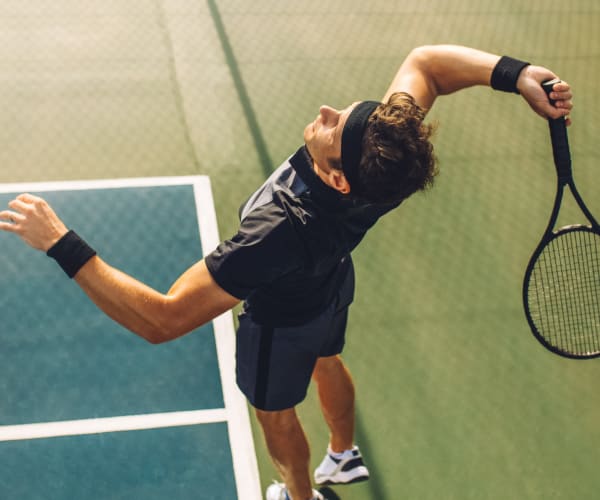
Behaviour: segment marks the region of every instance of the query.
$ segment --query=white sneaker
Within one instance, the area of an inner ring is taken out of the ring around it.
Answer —
[[[329,449],[322,462],[315,471],[314,476],[315,482],[319,485],[324,485],[349,484],[369,480],[369,472],[364,464],[358,447],[354,446],[351,450],[347,450],[343,458],[339,459],[335,458],[330,454],[331,450]]]
[[[266,493],[266,500],[292,500],[287,491],[285,484],[274,481],[274,483],[267,488]],[[315,490],[313,490],[313,500],[325,500],[321,494]]]

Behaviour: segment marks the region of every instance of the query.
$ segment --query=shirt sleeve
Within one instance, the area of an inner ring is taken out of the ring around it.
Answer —
[[[236,235],[220,243],[216,249],[204,258],[207,268],[219,286],[238,299],[244,299],[254,290],[273,282],[283,276],[298,269],[301,264],[300,253],[301,243],[282,207],[270,204],[251,212],[242,222]]]

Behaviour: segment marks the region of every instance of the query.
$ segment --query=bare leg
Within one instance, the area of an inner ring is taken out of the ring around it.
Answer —
[[[270,455],[284,482],[293,500],[307,500],[312,499],[312,488],[309,473],[309,448],[307,440],[294,408],[285,410],[268,412],[256,409],[257,416],[262,428]]]
[[[350,373],[344,364],[340,356],[334,356],[318,358],[313,374],[313,378],[318,385],[318,392],[324,417],[331,431],[330,444],[332,451],[339,453],[352,448],[353,444],[355,409],[354,405],[355,397],[354,385]]]

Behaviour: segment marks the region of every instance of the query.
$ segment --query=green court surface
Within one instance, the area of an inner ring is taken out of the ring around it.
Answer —
[[[314,119],[321,104],[343,107],[356,100],[381,98],[404,57],[417,45],[439,43],[463,44],[549,66],[572,85],[576,93],[570,137],[576,183],[593,214],[600,214],[597,192],[600,109],[596,90],[600,69],[600,4],[594,0],[505,2],[487,0],[357,1],[130,0],[10,2],[0,5],[0,146],[0,183],[199,175],[210,176],[221,238],[235,232],[238,207],[267,174],[301,144],[304,125]],[[555,179],[546,124],[518,97],[477,87],[439,100],[428,117],[439,125],[435,141],[441,172],[433,191],[410,200],[378,224],[355,253],[358,288],[351,314],[345,357],[357,381],[357,440],[372,471],[372,481],[335,490],[345,500],[430,499],[529,500],[597,498],[600,400],[595,384],[600,377],[600,361],[569,361],[545,351],[530,334],[521,305],[521,283],[527,262],[545,227],[554,197]],[[79,292],[48,262],[35,286],[26,284],[29,308],[2,330],[2,352],[18,352],[13,335],[31,325],[33,334],[70,357],[67,368],[90,381],[96,372],[81,359],[82,347],[66,335],[61,344],[45,337],[40,319],[61,321],[91,307],[82,300],[71,310],[71,299]],[[124,204],[105,221],[82,215],[94,228],[86,237],[98,247],[115,231],[136,233],[137,248],[152,260],[161,247],[148,239],[135,205]],[[313,450],[311,466],[318,465],[328,440],[313,390],[299,410]],[[58,390],[25,367],[19,380],[21,398],[3,399],[0,418],[13,425],[16,404],[35,412],[27,394]],[[18,276],[42,257],[23,249],[8,235],[0,235],[1,263],[3,270],[17,257],[25,263],[0,279],[10,293]],[[146,267],[119,246],[102,252],[107,261],[151,282]],[[257,426],[253,426],[262,490],[276,477]],[[174,207],[153,221],[175,238],[183,207]],[[169,284],[196,255],[177,255],[158,285]],[[129,404],[125,380],[112,403],[117,411]],[[558,223],[584,222],[571,203]],[[3,317],[16,300],[9,292],[0,302]],[[55,314],[42,306],[50,298],[64,304]],[[34,442],[22,455],[63,452],[36,449]],[[49,371],[51,363],[40,350],[35,359]],[[165,400],[149,412],[177,406]],[[212,396],[196,393],[190,406]],[[123,333],[111,333],[121,341],[136,344]],[[113,343],[109,338],[96,339],[107,350]],[[60,210],[67,214],[72,206],[67,197]],[[198,331],[188,338],[208,337]],[[81,446],[95,447],[92,438]],[[184,361],[177,377],[189,367]]]

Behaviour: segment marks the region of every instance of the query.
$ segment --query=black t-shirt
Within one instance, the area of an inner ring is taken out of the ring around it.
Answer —
[[[246,301],[246,309],[256,323],[277,326],[289,326],[302,324],[317,316],[329,305],[351,264],[350,253],[362,239],[367,231],[383,214],[396,207],[399,203],[382,205],[368,204],[342,194],[325,184],[314,172],[312,160],[304,146],[276,170],[240,209],[241,224],[237,234],[220,244],[205,260],[208,270],[219,285],[230,294]]]

